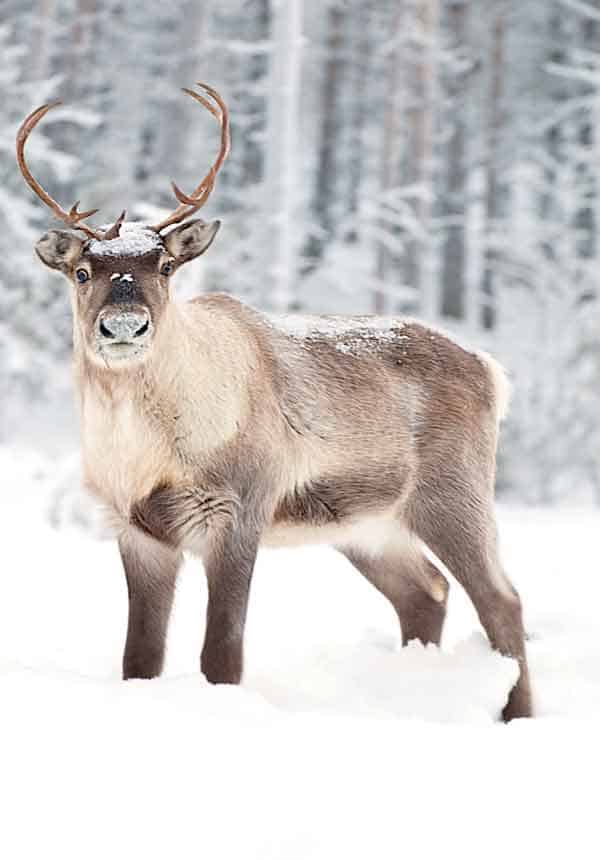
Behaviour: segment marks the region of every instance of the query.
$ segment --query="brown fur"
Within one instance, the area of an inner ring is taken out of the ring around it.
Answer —
[[[398,557],[392,557],[372,559],[367,555],[351,550],[344,553],[353,564],[392,604],[399,618],[404,645],[414,639],[418,639],[425,645],[431,643],[439,645],[446,613],[449,585],[441,573],[422,555],[408,552]],[[428,591],[422,586],[425,580],[430,580],[431,587]]]
[[[404,641],[440,642],[448,590],[447,581],[422,554],[423,540],[466,588],[494,648],[519,660],[522,673],[505,709],[505,718],[530,715],[531,707],[519,598],[502,571],[497,553],[493,506],[496,440],[504,395],[500,371],[489,357],[466,351],[446,336],[419,323],[400,320],[379,332],[368,316],[347,321],[343,332],[328,318],[301,337],[227,296],[209,295],[180,306],[170,300],[168,279],[159,274],[164,259],[190,259],[190,242],[206,246],[205,224],[191,231],[188,223],[185,247],[177,238],[181,227],[165,238],[164,248],[136,258],[95,257],[80,239],[73,245],[47,236],[39,256],[74,280],[76,380],[81,402],[84,465],[87,483],[112,510],[130,591],[130,617],[124,675],[147,677],[160,671],[167,619],[181,551],[188,550],[204,558],[209,587],[206,636],[201,663],[208,680],[236,684],[241,678],[243,634],[252,569],[259,545],[319,541],[337,546],[392,603],[400,620]],[[150,315],[154,334],[142,353],[117,365],[99,358],[96,329],[99,314],[120,304],[143,307]],[[134,285],[115,295],[113,273],[131,272]],[[81,265],[89,267],[92,280],[81,290],[72,275]]]

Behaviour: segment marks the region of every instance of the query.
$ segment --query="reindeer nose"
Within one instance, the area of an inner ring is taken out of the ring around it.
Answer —
[[[100,335],[104,338],[113,340],[117,342],[125,342],[130,341],[143,335],[148,331],[150,321],[148,312],[144,310],[137,310],[135,311],[119,311],[112,313],[105,314],[100,321],[99,328]]]

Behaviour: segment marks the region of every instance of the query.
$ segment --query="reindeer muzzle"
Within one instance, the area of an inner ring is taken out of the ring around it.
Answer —
[[[110,310],[101,315],[99,319],[98,332],[102,341],[114,344],[130,344],[137,341],[150,331],[150,315],[145,309],[141,309],[123,311],[119,310]]]

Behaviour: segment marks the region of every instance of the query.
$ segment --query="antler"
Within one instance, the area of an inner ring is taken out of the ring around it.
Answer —
[[[49,110],[62,104],[61,100],[57,100],[39,107],[29,114],[18,129],[16,141],[17,159],[21,171],[27,183],[37,195],[53,212],[57,218],[65,222],[70,228],[83,231],[88,237],[100,240],[110,238],[116,238],[119,234],[119,230],[125,214],[121,214],[113,226],[106,231],[96,230],[80,222],[100,211],[95,209],[84,212],[78,212],[79,200],[74,204],[68,212],[62,209],[58,203],[48,194],[32,175],[26,163],[24,153],[25,145],[31,132]]]
[[[215,104],[193,90],[186,88],[182,90],[207,108],[218,121],[221,129],[221,143],[219,152],[213,165],[197,187],[190,195],[186,195],[176,184],[172,183],[173,191],[180,205],[164,220],[151,228],[156,232],[160,232],[169,226],[181,222],[200,209],[205,203],[213,190],[217,175],[229,152],[230,145],[229,116],[227,107],[218,92],[205,83],[197,82],[199,86],[212,98]],[[100,240],[108,240],[117,238],[125,216],[124,211],[112,226],[106,230],[97,230],[81,222],[100,210],[95,209],[84,212],[78,211],[79,201],[74,204],[67,213],[43,188],[32,175],[25,161],[24,152],[25,145],[31,132],[50,109],[63,104],[59,100],[39,107],[27,116],[19,128],[17,135],[17,158],[20,169],[27,183],[43,202],[51,209],[55,216],[72,228],[84,232],[88,237]]]
[[[189,95],[208,109],[219,122],[221,130],[221,143],[219,152],[213,165],[192,194],[186,195],[173,181],[172,186],[175,195],[180,204],[168,217],[151,229],[160,232],[167,227],[180,222],[184,220],[203,206],[213,190],[217,175],[229,152],[230,145],[229,116],[227,107],[218,92],[205,83],[197,82],[197,86],[201,87],[214,101],[219,109],[203,96],[191,89],[183,88],[183,92]]]

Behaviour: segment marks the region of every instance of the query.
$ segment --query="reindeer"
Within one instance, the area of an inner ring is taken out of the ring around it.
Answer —
[[[171,299],[171,277],[181,266],[207,251],[221,224],[190,218],[207,201],[229,149],[228,111],[217,91],[200,83],[202,93],[184,90],[213,114],[220,124],[221,145],[215,162],[190,196],[173,184],[178,204],[170,216],[154,226],[125,222],[125,212],[107,229],[94,229],[86,222],[96,211],[63,210],[30,174],[23,151],[30,132],[56,103],[44,105],[26,117],[17,135],[17,159],[26,182],[69,229],[51,229],[37,242],[36,251],[43,264],[64,274],[71,283],[75,379],[79,402],[85,483],[109,510],[127,581],[129,616],[123,663],[123,678],[152,678],[160,674],[177,576],[184,550],[202,558],[208,582],[208,605],[201,669],[210,682],[238,684],[242,674],[244,629],[252,573],[259,545],[332,544],[390,601],[398,616],[403,640],[439,644],[447,606],[448,583],[440,568],[449,569],[469,595],[493,647],[518,661],[520,674],[503,711],[504,719],[531,715],[531,704],[520,599],[499,562],[494,511],[495,457],[499,424],[507,404],[507,382],[501,367],[486,353],[467,351],[445,335],[414,320],[321,316],[301,320],[263,315],[227,295],[207,294],[181,305]]]

